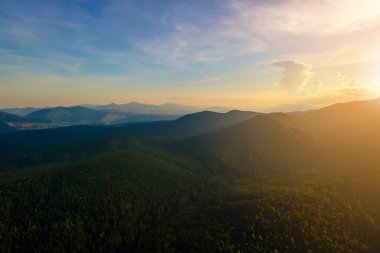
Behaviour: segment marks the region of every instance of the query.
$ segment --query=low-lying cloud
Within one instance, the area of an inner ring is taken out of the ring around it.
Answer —
[[[338,89],[339,94],[343,95],[347,97],[354,98],[365,96],[371,94],[371,90],[366,87],[360,82],[354,80],[350,80],[346,75],[340,72],[337,72],[333,75],[335,75],[335,79],[339,88]]]
[[[360,82],[352,80],[349,80],[346,75],[345,75],[340,72],[336,72],[335,74],[335,78],[339,86],[343,88],[362,88],[363,85]]]

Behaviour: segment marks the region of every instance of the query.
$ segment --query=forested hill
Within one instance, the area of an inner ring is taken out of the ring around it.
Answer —
[[[194,156],[205,162],[210,166],[223,169],[237,168],[242,169],[251,169],[257,171],[262,169],[268,170],[279,163],[290,162],[290,160],[295,160],[299,161],[315,154],[317,147],[317,136],[311,131],[295,118],[289,115],[281,113],[260,115],[236,125],[223,129],[178,141],[168,144],[168,148]],[[265,168],[261,168],[265,162]]]
[[[334,105],[320,110],[294,114],[260,114],[245,112],[232,112],[224,114],[205,112],[186,116],[174,121],[137,124],[112,127],[74,127],[3,134],[0,139],[0,252],[301,252],[379,252],[380,222],[380,163],[379,134],[374,130],[380,127],[379,114],[376,100]]]
[[[232,111],[227,113],[204,112],[191,114],[172,121],[134,123],[115,126],[76,126],[48,129],[36,131],[22,131],[4,134],[0,134],[0,146],[4,147],[0,151],[0,170],[9,167],[14,167],[35,165],[41,163],[47,163],[81,159],[85,157],[107,152],[138,146],[141,146],[142,142],[153,143],[157,143],[157,140],[169,140],[175,138],[182,138],[224,128],[256,116],[255,112]]]
[[[36,128],[43,128],[46,124],[47,122],[43,120],[29,119],[25,118],[25,117],[13,114],[2,112],[0,110],[0,133],[16,131],[20,129],[28,129],[32,127],[33,126]]]
[[[207,111],[185,115],[173,121],[162,122],[158,122],[150,124],[143,124],[129,125],[121,128],[120,130],[131,135],[147,138],[169,139],[172,138],[181,138],[188,137],[228,127],[254,117],[260,113],[245,111],[239,111],[235,110],[224,113],[220,113]]]

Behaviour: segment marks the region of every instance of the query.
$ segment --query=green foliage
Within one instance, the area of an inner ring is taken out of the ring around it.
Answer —
[[[371,111],[356,115],[361,120],[351,125],[352,115],[328,108],[328,115],[323,111],[300,114],[295,117],[283,114],[262,115],[232,127],[186,139],[162,142],[136,138],[119,128],[110,129],[81,127],[11,135],[0,141],[0,252],[254,252],[311,252],[315,253],[348,252],[380,252],[380,162],[378,124],[370,125],[375,114]],[[195,125],[209,113],[197,115],[197,121],[184,117],[180,128],[170,128],[163,124],[135,126],[135,130],[156,136],[181,133],[194,130],[185,127]],[[42,139],[39,145],[32,141]],[[158,132],[150,133],[153,128]]]
[[[55,251],[80,252],[95,251],[100,252],[135,251],[142,247],[146,247],[146,243],[151,238],[147,236],[158,228],[163,226],[192,198],[196,197],[203,183],[200,179],[195,180],[193,172],[179,164],[182,160],[158,150],[143,150],[118,153],[102,157],[77,165],[41,173],[31,177],[26,175],[20,179],[7,182],[2,184],[0,190],[0,230],[1,252],[50,252]],[[160,234],[154,233],[156,237]]]

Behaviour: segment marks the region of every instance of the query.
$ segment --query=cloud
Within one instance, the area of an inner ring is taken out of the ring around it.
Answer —
[[[282,61],[277,61],[273,63],[273,66],[278,67],[283,69],[283,76],[279,83],[278,82],[279,86],[284,88],[290,93],[298,93],[304,91],[310,79],[314,75],[313,71],[312,66],[296,60],[284,60]]]
[[[336,72],[334,75],[338,85],[342,88],[362,88],[363,86],[360,82],[353,80],[349,80],[346,75],[345,75],[340,72]]]
[[[306,88],[305,93],[312,94],[316,94],[321,90],[322,86],[322,82],[320,81],[315,80],[311,82],[306,86]]]
[[[236,27],[232,28],[227,25],[219,23],[209,27],[198,24],[186,22],[175,24],[172,32],[164,35],[139,41],[136,45],[139,49],[154,59],[158,63],[165,63],[171,65],[179,65],[194,64],[208,62],[216,62],[235,57],[264,52],[267,48],[266,44],[255,38],[251,38],[247,35],[243,37],[237,36],[233,31]]]
[[[350,80],[346,75],[340,72],[336,72],[335,74],[334,72],[335,80],[337,83],[338,87],[336,91],[339,95],[352,99],[363,97],[370,95],[374,93],[374,91],[367,87],[366,87],[360,82],[354,80]]]
[[[360,87],[356,86],[357,87],[348,87],[340,89],[337,92],[341,95],[350,98],[354,99],[369,95],[373,94],[372,93],[370,89],[364,87]]]
[[[341,34],[354,32],[363,29],[371,29],[380,23],[380,2],[371,0],[334,0],[312,1],[304,1],[292,0],[276,1],[275,5],[272,1],[264,1],[260,4],[251,4],[251,1],[237,1],[231,0],[231,7],[247,22],[254,23],[253,27],[259,32],[268,35],[275,34],[278,32],[294,34],[324,35]]]
[[[215,82],[225,79],[225,76],[219,75],[221,76],[206,76],[200,79],[192,80],[190,80],[186,83],[193,84],[199,84]]]

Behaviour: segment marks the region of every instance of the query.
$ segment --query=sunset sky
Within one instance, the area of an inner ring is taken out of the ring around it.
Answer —
[[[88,104],[126,103],[132,101],[157,104],[166,102],[204,106],[224,106],[243,109],[269,108],[284,105],[293,105],[301,107],[316,107],[343,101],[379,97],[380,79],[380,1],[370,0],[312,0],[308,1],[268,0],[236,1],[230,0],[164,0],[160,1],[150,0],[51,0],[39,1],[0,0],[0,107],[45,106]]]

